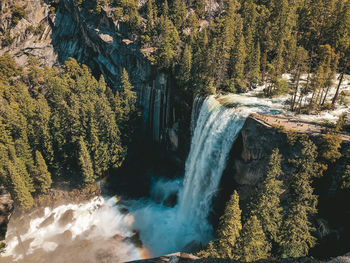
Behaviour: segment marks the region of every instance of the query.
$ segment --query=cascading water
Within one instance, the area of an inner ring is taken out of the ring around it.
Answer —
[[[45,215],[31,220],[28,230],[21,233],[16,233],[16,229],[10,226],[7,238],[8,248],[4,256],[6,260],[24,260],[24,262],[39,262],[34,259],[40,256],[44,262],[65,262],[62,255],[74,255],[74,248],[86,254],[82,259],[74,262],[96,262],[105,258],[114,262],[121,262],[138,259],[143,257],[135,245],[129,241],[135,230],[139,232],[139,237],[143,245],[152,256],[157,256],[173,252],[190,250],[200,244],[206,244],[213,236],[212,227],[207,219],[211,209],[211,203],[213,196],[217,193],[220,180],[231,148],[248,115],[253,112],[279,112],[283,105],[278,101],[264,100],[247,96],[231,95],[218,97],[211,96],[203,100],[199,98],[195,100],[192,115],[192,134],[191,148],[186,162],[184,179],[166,180],[162,179],[154,182],[150,199],[130,200],[124,204],[106,201],[101,198],[92,200],[86,204],[75,205],[71,204],[52,209],[45,209]],[[60,223],[60,219],[69,210],[73,210],[71,220],[65,224]],[[177,195],[178,203],[173,207],[168,207],[167,204]],[[119,212],[121,208],[126,208],[127,214],[123,214]],[[52,222],[42,223],[52,217]],[[55,261],[50,260],[54,257]]]
[[[223,172],[226,166],[227,157],[232,145],[243,125],[246,118],[247,114],[237,109],[224,107],[213,97],[209,97],[203,103],[199,115],[192,139],[190,152],[186,162],[185,177],[182,191],[179,200],[178,216],[180,220],[194,225],[196,232],[206,234],[202,241],[208,241],[211,237],[211,227],[206,220],[211,208],[211,201],[213,196],[216,192]]]

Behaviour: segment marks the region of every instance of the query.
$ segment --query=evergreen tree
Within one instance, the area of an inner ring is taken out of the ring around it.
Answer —
[[[276,243],[280,241],[279,235],[281,224],[283,220],[283,209],[281,205],[281,196],[284,192],[283,187],[283,183],[280,179],[283,174],[281,167],[281,163],[282,157],[279,153],[279,149],[274,149],[270,157],[270,160],[267,169],[267,173],[266,178],[263,183],[256,198],[256,202],[253,206],[252,214],[257,216],[260,221],[264,231],[269,241]]]
[[[79,145],[80,147],[79,159],[80,163],[81,171],[83,176],[83,180],[85,184],[90,184],[94,182],[96,178],[96,177],[93,170],[93,166],[91,161],[90,154],[82,137],[80,137]]]
[[[163,68],[167,68],[171,67],[174,61],[177,57],[177,53],[179,38],[178,32],[177,30],[170,19],[165,16],[162,16],[161,19],[161,26],[160,24],[161,29],[161,33],[162,39],[160,44],[158,53],[159,63],[159,67]]]
[[[239,246],[240,260],[244,262],[248,262],[257,261],[261,259],[266,259],[270,254],[271,245],[267,241],[264,233],[260,223],[256,216],[251,216],[244,225],[241,233],[240,242]]]
[[[350,165],[348,165],[347,164],[346,169],[343,176],[342,177],[342,186],[341,184],[342,189],[350,189]]]
[[[243,34],[241,34],[238,41],[237,42],[236,48],[234,49],[233,62],[233,75],[235,86],[239,91],[244,91],[246,88],[244,72],[245,67],[246,51],[245,42]]]
[[[210,241],[207,246],[206,249],[202,250],[197,253],[197,256],[205,258],[218,258],[218,254],[215,247],[213,242],[211,241]]]
[[[324,161],[326,162],[333,163],[337,161],[342,155],[340,151],[342,141],[343,141],[341,137],[337,135],[330,134],[326,134],[325,136],[324,134],[321,140],[321,145],[319,153]]]
[[[173,3],[171,15],[172,21],[174,22],[174,26],[179,30],[180,30],[184,27],[186,20],[187,8],[185,2],[180,0],[174,0]]]
[[[216,248],[215,247],[216,252],[220,258],[225,258],[236,259],[238,258],[237,253],[237,242],[242,228],[241,221],[241,210],[239,206],[239,197],[237,191],[235,190],[226,206],[224,213],[220,218],[220,223],[217,231]]]
[[[332,106],[334,106],[338,98],[340,92],[340,88],[344,79],[344,75],[350,65],[350,3],[348,0],[345,4],[344,1],[339,0],[337,6],[338,11],[336,21],[332,29],[332,32],[334,35],[332,39],[333,41],[333,46],[338,54],[339,56],[339,66],[338,71],[340,72],[339,81],[337,87],[336,92],[332,100]]]
[[[169,9],[168,2],[169,1],[165,0],[163,5],[162,16],[165,18],[167,18],[169,14]]]
[[[154,0],[148,0],[147,3],[147,22],[146,29],[147,33],[151,36],[152,35],[155,23],[155,17],[156,19],[155,10],[155,4]]]
[[[301,141],[303,148],[301,152],[301,156],[297,156],[292,162],[295,168],[295,172],[292,177],[291,196],[290,208],[289,209],[286,218],[283,222],[281,234],[281,251],[282,257],[299,257],[306,256],[310,248],[314,246],[316,242],[316,238],[311,233],[315,230],[309,218],[317,212],[317,196],[313,194],[313,189],[311,183],[313,177],[317,176],[321,173],[320,166],[316,161],[317,155],[317,148],[309,139]]]
[[[187,44],[186,44],[179,63],[179,68],[180,66],[179,73],[179,77],[181,85],[184,85],[188,83],[191,77],[192,61],[192,52],[191,47]]]
[[[47,192],[50,188],[52,183],[51,175],[47,168],[47,166],[44,159],[42,155],[39,151],[35,151],[36,168],[36,172],[34,178],[35,182],[36,180],[37,188],[38,190],[43,193]]]
[[[116,96],[117,103],[121,109],[120,114],[120,119],[117,119],[117,122],[121,131],[122,136],[124,143],[130,142],[133,132],[134,132],[132,127],[135,123],[137,117],[136,104],[136,93],[134,90],[134,86],[130,83],[129,78],[128,72],[124,68],[123,70],[121,80],[120,92],[117,93]]]
[[[205,9],[206,1],[204,0],[195,0],[195,12],[198,14],[199,18],[203,19],[205,14]]]
[[[31,195],[31,189],[28,188],[28,183],[26,182],[28,177],[27,172],[23,164],[20,159],[16,155],[15,150],[13,146],[9,145],[8,149],[9,161],[6,166],[6,171],[8,175],[11,191],[14,195],[15,199],[19,204],[22,209],[26,210],[32,207],[34,203],[34,201]]]

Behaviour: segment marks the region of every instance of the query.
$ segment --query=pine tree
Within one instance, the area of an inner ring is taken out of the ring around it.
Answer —
[[[197,253],[197,256],[205,258],[217,258],[219,257],[213,242],[211,241],[210,241],[205,249],[202,250]]]
[[[134,86],[130,83],[129,76],[129,75],[125,68],[123,68],[121,79],[121,84],[120,88],[121,90],[119,94],[122,100],[122,106],[124,114],[124,115],[128,116],[131,112],[135,111],[136,107],[136,93],[134,90]]]
[[[220,218],[220,223],[217,231],[216,248],[217,253],[220,258],[224,258],[237,259],[237,242],[240,235],[240,232],[242,228],[241,221],[241,210],[239,206],[239,197],[237,191],[235,190],[226,206],[224,213]]]
[[[163,68],[167,68],[171,67],[174,61],[177,57],[177,53],[179,38],[178,32],[177,30],[170,19],[166,17],[162,16],[161,19],[161,26],[160,24],[162,40],[159,47],[158,53],[159,63],[158,62],[159,67]]]
[[[320,166],[316,161],[317,153],[317,147],[308,139],[301,142],[303,148],[301,152],[301,156],[297,156],[296,160],[290,161],[294,164],[295,172],[292,177],[291,196],[291,203],[286,218],[283,222],[281,234],[281,240],[280,244],[282,257],[299,257],[306,256],[310,248],[312,248],[316,243],[316,238],[311,233],[315,230],[309,218],[317,212],[317,196],[313,194],[313,189],[311,183],[313,177],[317,176],[321,173]]]
[[[179,63],[180,70],[179,71],[179,78],[182,85],[184,85],[188,83],[191,77],[192,61],[192,51],[190,45],[186,44]]]
[[[36,172],[34,178],[37,184],[37,188],[39,191],[40,192],[44,193],[48,191],[50,189],[52,182],[51,175],[47,168],[45,161],[42,155],[39,151],[36,151],[35,153],[36,167]]]
[[[153,32],[155,21],[156,16],[155,15],[155,5],[154,0],[148,0],[147,3],[147,22],[146,29],[147,33],[151,36]]]
[[[342,177],[342,186],[341,184],[342,189],[350,189],[350,165],[348,165],[347,164],[346,169],[343,176]]]
[[[204,18],[205,13],[205,9],[206,1],[204,0],[195,0],[195,11],[201,19]]]
[[[174,23],[175,27],[179,30],[180,30],[184,27],[186,20],[187,8],[185,2],[180,0],[174,0],[173,3],[171,15],[171,17]]]
[[[168,2],[169,1],[165,0],[163,5],[162,16],[166,18],[167,18],[169,14],[169,9]]]
[[[260,223],[256,216],[251,216],[244,225],[241,234],[239,247],[240,259],[241,261],[248,262],[257,261],[261,259],[265,259],[271,254],[269,254],[271,247],[266,238]]]
[[[253,206],[252,214],[257,216],[260,221],[267,238],[269,241],[277,243],[280,241],[279,233],[282,221],[283,221],[283,209],[281,205],[281,196],[284,192],[283,187],[283,183],[280,179],[283,175],[281,167],[282,156],[279,153],[279,149],[274,149],[270,157],[270,160],[267,169],[267,173],[266,177],[256,198],[256,202]]]
[[[83,180],[85,184],[90,184],[94,182],[96,178],[96,177],[93,170],[93,166],[91,161],[90,154],[82,137],[80,137],[79,145],[80,147],[79,159],[80,163],[81,171],[83,176]]]
[[[117,120],[119,128],[120,129],[125,142],[131,138],[126,135],[131,135],[133,132],[132,128],[130,124],[133,118],[136,113],[136,93],[134,90],[134,86],[130,83],[129,78],[128,72],[124,68],[123,70],[121,80],[120,92],[116,93],[116,97],[118,101],[117,104],[119,104],[121,109],[120,113],[121,119]]]
[[[244,91],[246,87],[245,81],[244,70],[245,68],[246,50],[245,42],[243,34],[241,34],[237,43],[237,45],[234,52],[233,58],[234,62],[234,66],[233,77],[235,81],[235,87],[239,89],[237,90]]]
[[[34,201],[31,195],[29,190],[26,185],[26,179],[23,175],[22,177],[22,172],[19,164],[19,160],[14,156],[13,157],[13,149],[8,150],[12,151],[11,155],[12,155],[11,159],[13,159],[8,162],[6,169],[7,169],[8,177],[9,178],[12,192],[14,195],[15,199],[19,204],[22,209],[26,210],[32,207],[34,203]]]

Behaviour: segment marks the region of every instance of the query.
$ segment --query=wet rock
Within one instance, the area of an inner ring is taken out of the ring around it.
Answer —
[[[53,238],[50,240],[59,244],[64,244],[68,242],[71,242],[72,240],[72,232],[69,230],[67,230],[62,233],[53,237]]]
[[[55,218],[55,213],[52,213],[49,217],[44,220],[39,226],[39,228],[45,227],[53,223]]]
[[[71,210],[67,210],[60,218],[59,221],[58,221],[61,226],[67,225],[69,223],[73,221],[74,217],[74,211],[70,209]]]
[[[11,216],[14,209],[13,201],[9,192],[2,186],[0,186],[0,240],[3,240],[5,237],[7,229],[7,226],[9,222]]]

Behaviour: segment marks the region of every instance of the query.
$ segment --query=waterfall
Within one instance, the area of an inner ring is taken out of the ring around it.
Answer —
[[[153,199],[145,200],[141,203],[137,201],[131,205],[130,211],[135,219],[134,228],[139,231],[141,240],[154,257],[174,252],[191,250],[200,244],[205,244],[213,238],[213,229],[207,219],[212,206],[212,198],[217,192],[221,177],[226,165],[229,153],[236,138],[251,110],[245,106],[226,107],[224,101],[213,96],[203,99],[197,97],[194,102],[192,116],[192,134],[191,148],[185,166],[185,176],[182,183],[177,179],[172,181],[160,179],[154,183],[151,195]],[[178,191],[178,204],[174,207],[168,207],[163,205],[168,195]]]
[[[192,139],[190,151],[186,162],[184,182],[179,201],[178,217],[195,226],[196,230],[200,233],[207,233],[207,237],[202,241],[207,241],[211,236],[211,226],[207,222],[207,217],[210,211],[212,198],[217,191],[222,174],[226,166],[226,162],[232,145],[243,125],[248,113],[240,108],[230,108],[223,106],[216,100],[214,96],[210,96],[203,102],[196,124]]]

